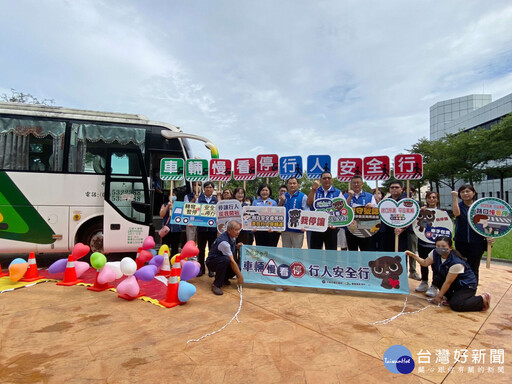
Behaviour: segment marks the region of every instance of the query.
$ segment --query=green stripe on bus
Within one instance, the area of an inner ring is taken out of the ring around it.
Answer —
[[[0,171],[0,225],[0,238],[39,244],[50,244],[56,241],[51,236],[55,234],[51,228],[27,199],[11,179],[4,171]]]

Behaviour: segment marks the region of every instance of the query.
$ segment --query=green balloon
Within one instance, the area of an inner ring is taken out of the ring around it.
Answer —
[[[100,269],[106,264],[107,260],[105,256],[102,253],[98,252],[94,252],[90,257],[90,261],[92,266],[96,269]]]

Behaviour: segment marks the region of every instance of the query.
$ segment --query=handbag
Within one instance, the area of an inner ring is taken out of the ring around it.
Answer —
[[[161,239],[167,235],[170,231],[168,224],[170,220],[170,216],[169,216],[167,221],[165,225],[164,223],[162,227],[158,232],[158,234]]]

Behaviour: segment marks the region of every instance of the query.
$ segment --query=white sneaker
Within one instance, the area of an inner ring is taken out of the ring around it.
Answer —
[[[428,283],[429,282],[423,281],[422,280],[418,287],[415,288],[415,291],[418,292],[425,292],[429,288]]]
[[[434,286],[429,286],[431,287],[426,290],[426,296],[431,297],[433,298],[437,296],[438,289]]]

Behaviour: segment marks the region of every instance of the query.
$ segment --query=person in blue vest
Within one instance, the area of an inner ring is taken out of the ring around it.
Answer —
[[[307,201],[307,196],[299,190],[299,184],[297,178],[293,177],[287,180],[287,192],[285,192],[279,196],[279,206],[285,206],[287,215],[286,222],[287,229],[282,233],[281,237],[282,243],[282,247],[289,248],[303,248],[304,232],[305,231],[291,228],[289,224],[289,210],[308,210]]]
[[[407,250],[406,254],[416,260],[421,266],[426,267],[431,265],[434,273],[434,279],[433,284],[439,288],[438,295],[433,298],[433,302],[438,303],[449,304],[451,309],[458,312],[479,311],[485,311],[489,309],[491,297],[489,293],[485,293],[480,296],[475,296],[478,283],[475,275],[466,261],[459,252],[453,249],[452,239],[448,237],[443,236],[437,238],[435,243],[436,247],[425,260],[418,255]],[[445,303],[445,296],[448,303]]]
[[[197,241],[199,252],[198,257],[198,261],[201,266],[198,276],[202,276],[205,272],[205,253],[206,243],[210,249],[217,237],[217,227],[208,228],[210,227],[197,227]],[[216,196],[213,194],[214,190],[214,186],[212,182],[205,182],[203,187],[203,191],[197,198],[196,203],[205,204],[217,204],[218,200]],[[209,277],[214,277],[214,272],[209,270]]]
[[[241,227],[241,224],[234,220],[232,220],[227,223],[227,230],[217,238],[210,249],[206,263],[209,270],[215,272],[215,278],[211,288],[213,293],[216,295],[223,295],[222,286],[230,284],[229,278],[234,275],[236,275],[238,280],[238,284],[242,285],[244,280],[239,267],[234,258],[235,252],[236,249],[243,245],[242,243],[236,244],[236,239],[239,235]]]
[[[359,174],[352,177],[350,184],[350,190],[344,194],[345,199],[350,201],[350,207],[377,207],[377,203],[373,194],[365,191],[362,189],[364,184],[363,179]],[[354,251],[360,250],[361,251],[374,251],[377,249],[372,249],[372,242],[371,237],[363,238],[353,235],[346,227],[345,231],[347,242],[347,246],[349,250]]]
[[[326,170],[321,174],[320,183],[316,180],[314,181],[313,186],[307,198],[307,204],[311,210],[314,210],[313,205],[315,200],[322,198],[328,198],[332,199],[336,197],[343,197],[340,190],[332,186],[332,174]],[[326,250],[337,250],[337,236],[339,228],[334,227],[330,227],[324,232],[311,232],[310,249],[321,249],[324,245]]]

